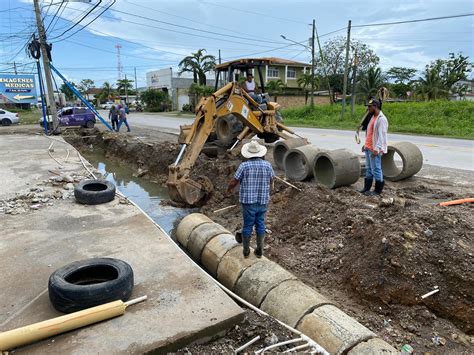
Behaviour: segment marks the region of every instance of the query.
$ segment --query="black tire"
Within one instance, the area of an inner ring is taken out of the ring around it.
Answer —
[[[235,142],[236,138],[243,128],[243,124],[233,115],[228,115],[219,118],[216,123],[216,127],[215,132],[216,132],[217,140],[220,145],[227,147],[231,147],[234,142]]]
[[[88,128],[94,128],[95,123],[93,121],[89,120],[88,122],[87,120],[85,127]]]
[[[104,203],[112,201],[114,199],[116,190],[115,185],[111,182],[106,180],[96,179],[90,180],[83,180],[75,187],[74,191],[74,195],[77,202],[83,204],[91,205],[95,205]]]
[[[130,265],[121,260],[110,258],[93,258],[74,262],[64,266],[57,270],[50,276],[48,284],[49,297],[51,302],[55,309],[61,312],[68,313],[74,312],[106,303],[118,300],[127,301],[130,297],[133,289],[134,281],[133,271]]]
[[[1,125],[4,126],[10,126],[12,123],[9,119],[5,118],[3,120],[2,118]]]

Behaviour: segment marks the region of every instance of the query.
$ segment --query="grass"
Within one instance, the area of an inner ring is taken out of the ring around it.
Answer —
[[[458,138],[474,139],[474,102],[466,101],[432,101],[434,102],[383,103],[383,111],[389,122],[389,132],[395,132],[428,135],[435,135]],[[350,114],[350,105],[346,106],[346,114],[343,120],[340,117],[341,105],[326,105],[316,106],[312,109],[308,106],[283,110],[283,116],[287,125],[324,128],[355,130],[366,110],[365,106],[356,105],[354,119]]]

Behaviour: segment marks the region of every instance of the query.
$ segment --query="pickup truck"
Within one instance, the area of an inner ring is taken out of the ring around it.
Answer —
[[[95,114],[89,109],[84,107],[64,107],[58,111],[58,117],[60,126],[77,126],[89,128],[93,128],[96,122]],[[49,114],[48,119],[48,123],[50,127],[52,123],[52,118]],[[39,122],[40,126],[43,126],[43,117],[40,117]]]

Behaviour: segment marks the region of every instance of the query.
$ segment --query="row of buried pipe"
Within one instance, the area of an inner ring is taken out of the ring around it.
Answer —
[[[314,178],[316,182],[329,188],[351,185],[357,181],[361,175],[362,168],[359,156],[347,149],[325,150],[309,144],[303,139],[290,139],[277,142],[274,147],[273,158],[277,167],[283,170],[288,178],[295,181],[302,181]],[[391,181],[403,180],[416,174],[421,170],[423,163],[423,157],[419,147],[409,142],[398,142],[388,146],[388,152],[382,156],[382,169],[385,179]],[[400,157],[401,161],[394,160],[397,155]]]
[[[175,236],[181,246],[214,277],[223,285],[265,312],[296,329],[312,339],[331,354],[347,354],[351,355],[374,354],[399,354],[395,349],[370,330],[342,311],[330,300],[302,282],[295,276],[277,264],[264,257],[257,259],[251,251],[249,258],[243,258],[241,244],[237,243],[232,233],[202,214],[194,213],[184,217],[175,230]]]

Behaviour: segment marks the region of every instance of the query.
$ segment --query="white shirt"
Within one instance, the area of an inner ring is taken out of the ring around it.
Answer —
[[[245,82],[246,87],[246,91],[249,92],[254,92],[255,90],[255,82],[252,80],[250,83],[247,79]]]

